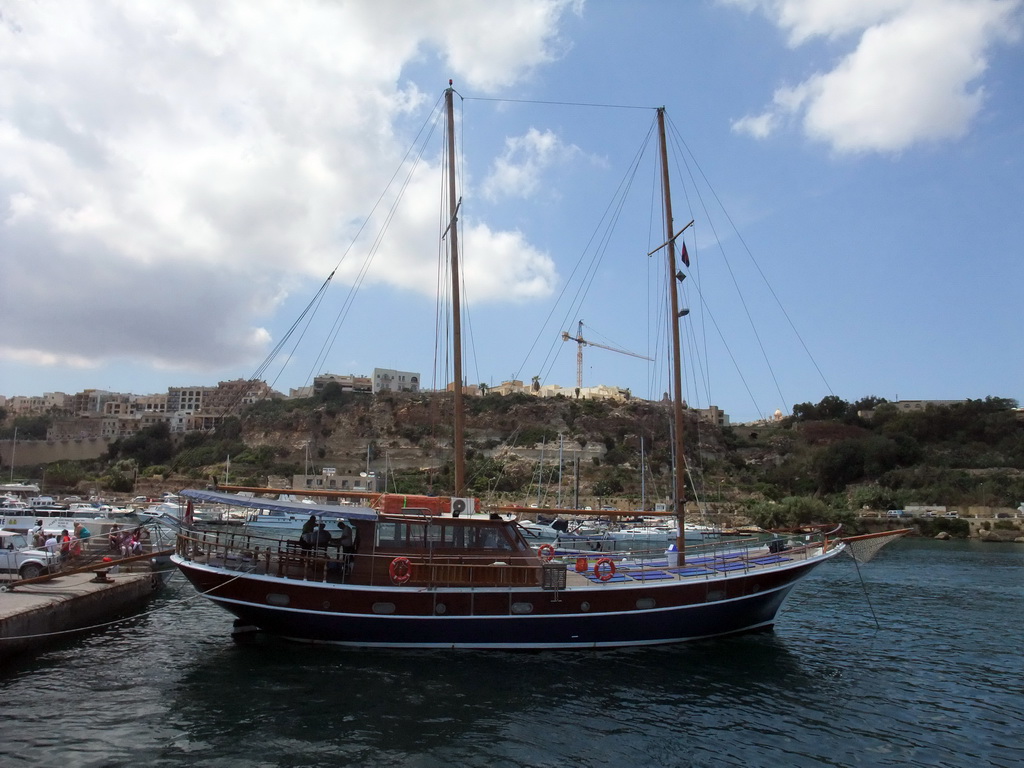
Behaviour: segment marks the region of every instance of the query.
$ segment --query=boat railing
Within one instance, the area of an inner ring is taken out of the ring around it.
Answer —
[[[462,556],[422,554],[397,557],[393,554],[361,553],[350,555],[336,546],[304,548],[298,542],[243,532],[216,530],[192,530],[179,533],[176,543],[176,555],[186,560],[201,562],[214,567],[302,580],[343,582],[352,580],[355,560],[359,561],[358,583],[372,586],[404,584],[431,588],[453,586],[520,586],[541,583],[540,569],[535,562],[530,566],[511,560],[496,560],[493,556],[473,555]],[[407,560],[407,571],[397,575],[392,564],[401,559]]]
[[[794,532],[754,541],[748,539],[702,543],[686,547],[683,558],[665,550],[563,553],[539,563],[534,558],[497,560],[486,555],[437,555],[427,551],[404,555],[365,553],[350,556],[337,547],[305,549],[296,542],[246,532],[193,530],[179,533],[175,550],[182,559],[200,561],[215,567],[299,580],[339,582],[352,581],[354,558],[359,558],[358,583],[370,586],[408,585],[417,588],[543,586],[547,588],[563,588],[565,572],[575,572],[602,584],[610,568],[602,561],[609,561],[627,580],[695,580],[785,565],[817,556],[828,549],[830,532]]]

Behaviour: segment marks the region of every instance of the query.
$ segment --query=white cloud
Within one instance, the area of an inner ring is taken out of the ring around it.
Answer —
[[[556,282],[556,274],[554,264],[550,257],[531,246],[522,233],[515,231],[494,232],[484,223],[467,226],[465,233],[465,271],[467,297],[474,301],[500,299],[511,302],[520,302],[530,299],[544,298],[550,295]]]
[[[505,154],[495,159],[494,165],[482,186],[484,196],[492,200],[504,197],[529,197],[537,191],[543,172],[555,165],[567,162],[580,153],[578,146],[564,144],[551,130],[542,132],[531,127],[524,136],[506,138]]]
[[[403,78],[403,69],[436,54],[464,87],[487,91],[514,84],[563,52],[558,23],[572,5],[568,0],[522,0],[511,5],[441,0],[357,2],[218,2],[137,3],[16,4],[0,14],[0,207],[0,249],[6,298],[0,305],[6,345],[0,357],[46,364],[131,358],[145,365],[209,366],[259,360],[269,343],[265,322],[299,281],[323,278],[335,265],[372,200],[401,159],[407,140],[399,121],[420,120],[431,97]],[[501,292],[486,288],[490,275],[476,288],[476,298],[535,295],[554,270],[520,235],[477,226],[473,233],[509,259]],[[413,225],[395,231],[406,238],[380,252],[371,279],[423,292],[434,283],[408,279],[423,269],[404,261],[420,247],[425,228]],[[45,320],[18,308],[46,306]],[[419,191],[436,197],[436,183]],[[429,227],[436,242],[436,211]]]
[[[895,152],[919,143],[959,138],[965,133],[984,102],[984,89],[978,82],[987,67],[986,53],[997,42],[1017,36],[1021,0],[833,0],[827,4],[810,0],[784,0],[753,3],[743,0],[742,5],[760,8],[789,33],[791,45],[798,46],[817,36],[837,40],[854,35],[857,45],[829,71],[817,73],[796,86],[779,88],[765,113],[736,120],[734,130],[762,138],[791,118],[799,119],[806,134],[842,152]]]
[[[770,113],[765,113],[755,116],[747,116],[734,121],[733,126],[735,131],[748,134],[756,138],[768,138],[776,128],[779,121],[777,115]]]

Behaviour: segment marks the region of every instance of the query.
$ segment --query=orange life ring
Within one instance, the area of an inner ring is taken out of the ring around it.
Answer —
[[[556,550],[552,544],[544,543],[538,549],[538,556],[547,561],[551,561],[555,555]]]
[[[391,562],[389,566],[389,573],[392,580],[396,585],[400,585],[409,581],[411,577],[411,563],[409,559],[405,557],[396,557]]]
[[[614,562],[608,557],[597,559],[593,569],[595,577],[602,581],[602,582],[610,580],[616,573],[616,567]],[[603,565],[607,565],[608,567],[607,571],[602,571],[601,569]]]

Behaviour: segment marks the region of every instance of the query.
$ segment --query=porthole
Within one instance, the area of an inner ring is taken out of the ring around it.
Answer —
[[[590,602],[583,601],[580,606],[580,610],[583,612],[587,612],[589,611],[591,607],[589,603]]]
[[[641,598],[636,601],[636,608],[642,610],[649,610],[655,608],[655,600],[652,598]]]
[[[268,593],[266,600],[267,604],[278,606],[286,606],[290,604],[290,599],[288,595],[280,593]]]
[[[534,608],[533,603],[523,602],[513,602],[511,608],[511,613],[520,615],[533,613]]]
[[[447,610],[446,605],[442,603],[438,603],[435,607],[435,613],[439,615],[444,615]]]
[[[395,604],[388,602],[377,602],[372,605],[372,611],[376,614],[381,614],[386,615],[395,613]]]
[[[322,604],[322,608],[327,611],[330,607],[330,602],[328,601],[323,601]]]

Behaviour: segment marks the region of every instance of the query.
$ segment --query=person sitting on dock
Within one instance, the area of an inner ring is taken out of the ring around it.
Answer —
[[[142,553],[142,546],[138,536],[138,530],[135,531],[125,531],[121,538],[121,552],[122,556],[126,557]]]
[[[119,551],[121,546],[121,533],[119,524],[114,524],[111,528],[108,534],[109,549],[113,551]]]

